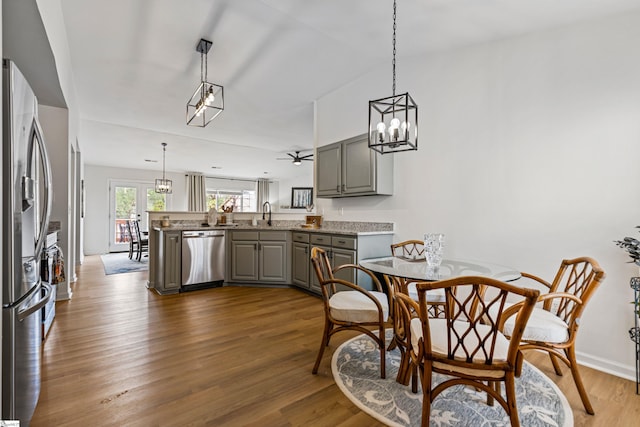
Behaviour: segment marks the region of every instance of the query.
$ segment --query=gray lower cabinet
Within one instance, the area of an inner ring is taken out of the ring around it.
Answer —
[[[308,289],[310,285],[310,273],[312,269],[310,261],[309,233],[292,232],[292,282],[297,286]]]
[[[358,264],[362,259],[389,256],[393,234],[363,235],[356,236],[352,235],[294,232],[294,251],[292,259],[294,279],[293,283],[300,287],[305,288],[317,293],[321,292],[319,282],[310,260],[311,247],[318,247],[326,251],[328,255],[333,268],[346,264]],[[358,284],[368,289],[372,289],[371,281],[365,273],[357,273],[353,268],[336,273],[337,278]],[[305,253],[306,245],[305,238],[308,242],[308,254]],[[306,263],[302,259],[306,254]],[[307,280],[305,285],[305,271]],[[298,281],[294,278],[299,275]]]
[[[372,195],[393,195],[393,156],[383,156],[368,147],[368,135],[364,134],[356,137],[317,148],[316,167],[317,172],[316,187],[317,197],[325,198]]]
[[[236,240],[231,240],[231,281],[258,281],[258,243],[257,239],[248,241]]]
[[[158,234],[159,239],[158,246],[159,252],[157,260],[156,290],[162,294],[176,293],[180,291],[181,283],[181,231],[163,231]]]
[[[262,282],[273,283],[290,283],[289,262],[290,233],[286,231],[230,231],[230,274],[229,281],[236,282],[258,283]]]

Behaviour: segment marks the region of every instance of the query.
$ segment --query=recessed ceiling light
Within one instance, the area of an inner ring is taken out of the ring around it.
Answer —
[[[222,169],[222,167],[217,166],[213,166],[210,168],[215,169]]]
[[[144,159],[145,162],[154,163],[158,163],[158,160],[148,159]]]

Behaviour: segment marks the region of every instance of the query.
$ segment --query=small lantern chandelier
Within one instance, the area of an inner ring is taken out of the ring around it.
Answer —
[[[369,133],[368,147],[382,154],[413,150],[417,150],[418,138],[418,107],[412,97],[407,93],[396,95],[396,0],[394,0],[393,7],[393,59],[392,63],[393,77],[392,96],[375,100],[369,102]]]
[[[164,143],[160,144],[163,146],[163,168],[162,179],[155,179],[155,192],[159,193],[172,194],[172,181],[165,178],[165,159],[166,149],[167,143],[162,142]]]
[[[201,54],[201,82],[187,104],[186,109],[186,121],[188,125],[204,127],[224,110],[224,90],[222,86],[208,82],[207,79],[207,55],[212,45],[210,41],[201,38],[195,49]]]

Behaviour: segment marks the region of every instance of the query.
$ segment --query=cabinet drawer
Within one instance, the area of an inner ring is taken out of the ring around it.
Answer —
[[[310,237],[310,243],[314,245],[318,245],[331,246],[331,236],[327,235],[319,234],[312,234]]]
[[[240,241],[257,241],[258,239],[258,232],[256,231],[233,231],[231,235],[231,240]]]
[[[309,235],[308,233],[304,233],[294,232],[293,234],[293,238],[292,238],[294,242],[305,243],[309,243]]]
[[[287,239],[287,231],[261,231],[260,230],[259,235],[261,241],[286,241]]]
[[[357,239],[352,237],[340,236],[332,236],[332,246],[336,248],[340,248],[356,250],[357,248]]]

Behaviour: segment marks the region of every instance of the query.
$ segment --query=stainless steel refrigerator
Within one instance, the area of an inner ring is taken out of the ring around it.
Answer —
[[[4,59],[3,64],[3,124],[2,181],[3,185],[2,226],[2,387],[2,411],[0,420],[20,420],[22,426],[28,426],[39,398],[40,384],[42,333],[41,322],[41,309],[51,297],[51,287],[40,280],[40,259],[46,237],[52,200],[51,187],[51,171],[45,145],[37,115],[37,100],[29,84],[12,61]]]

